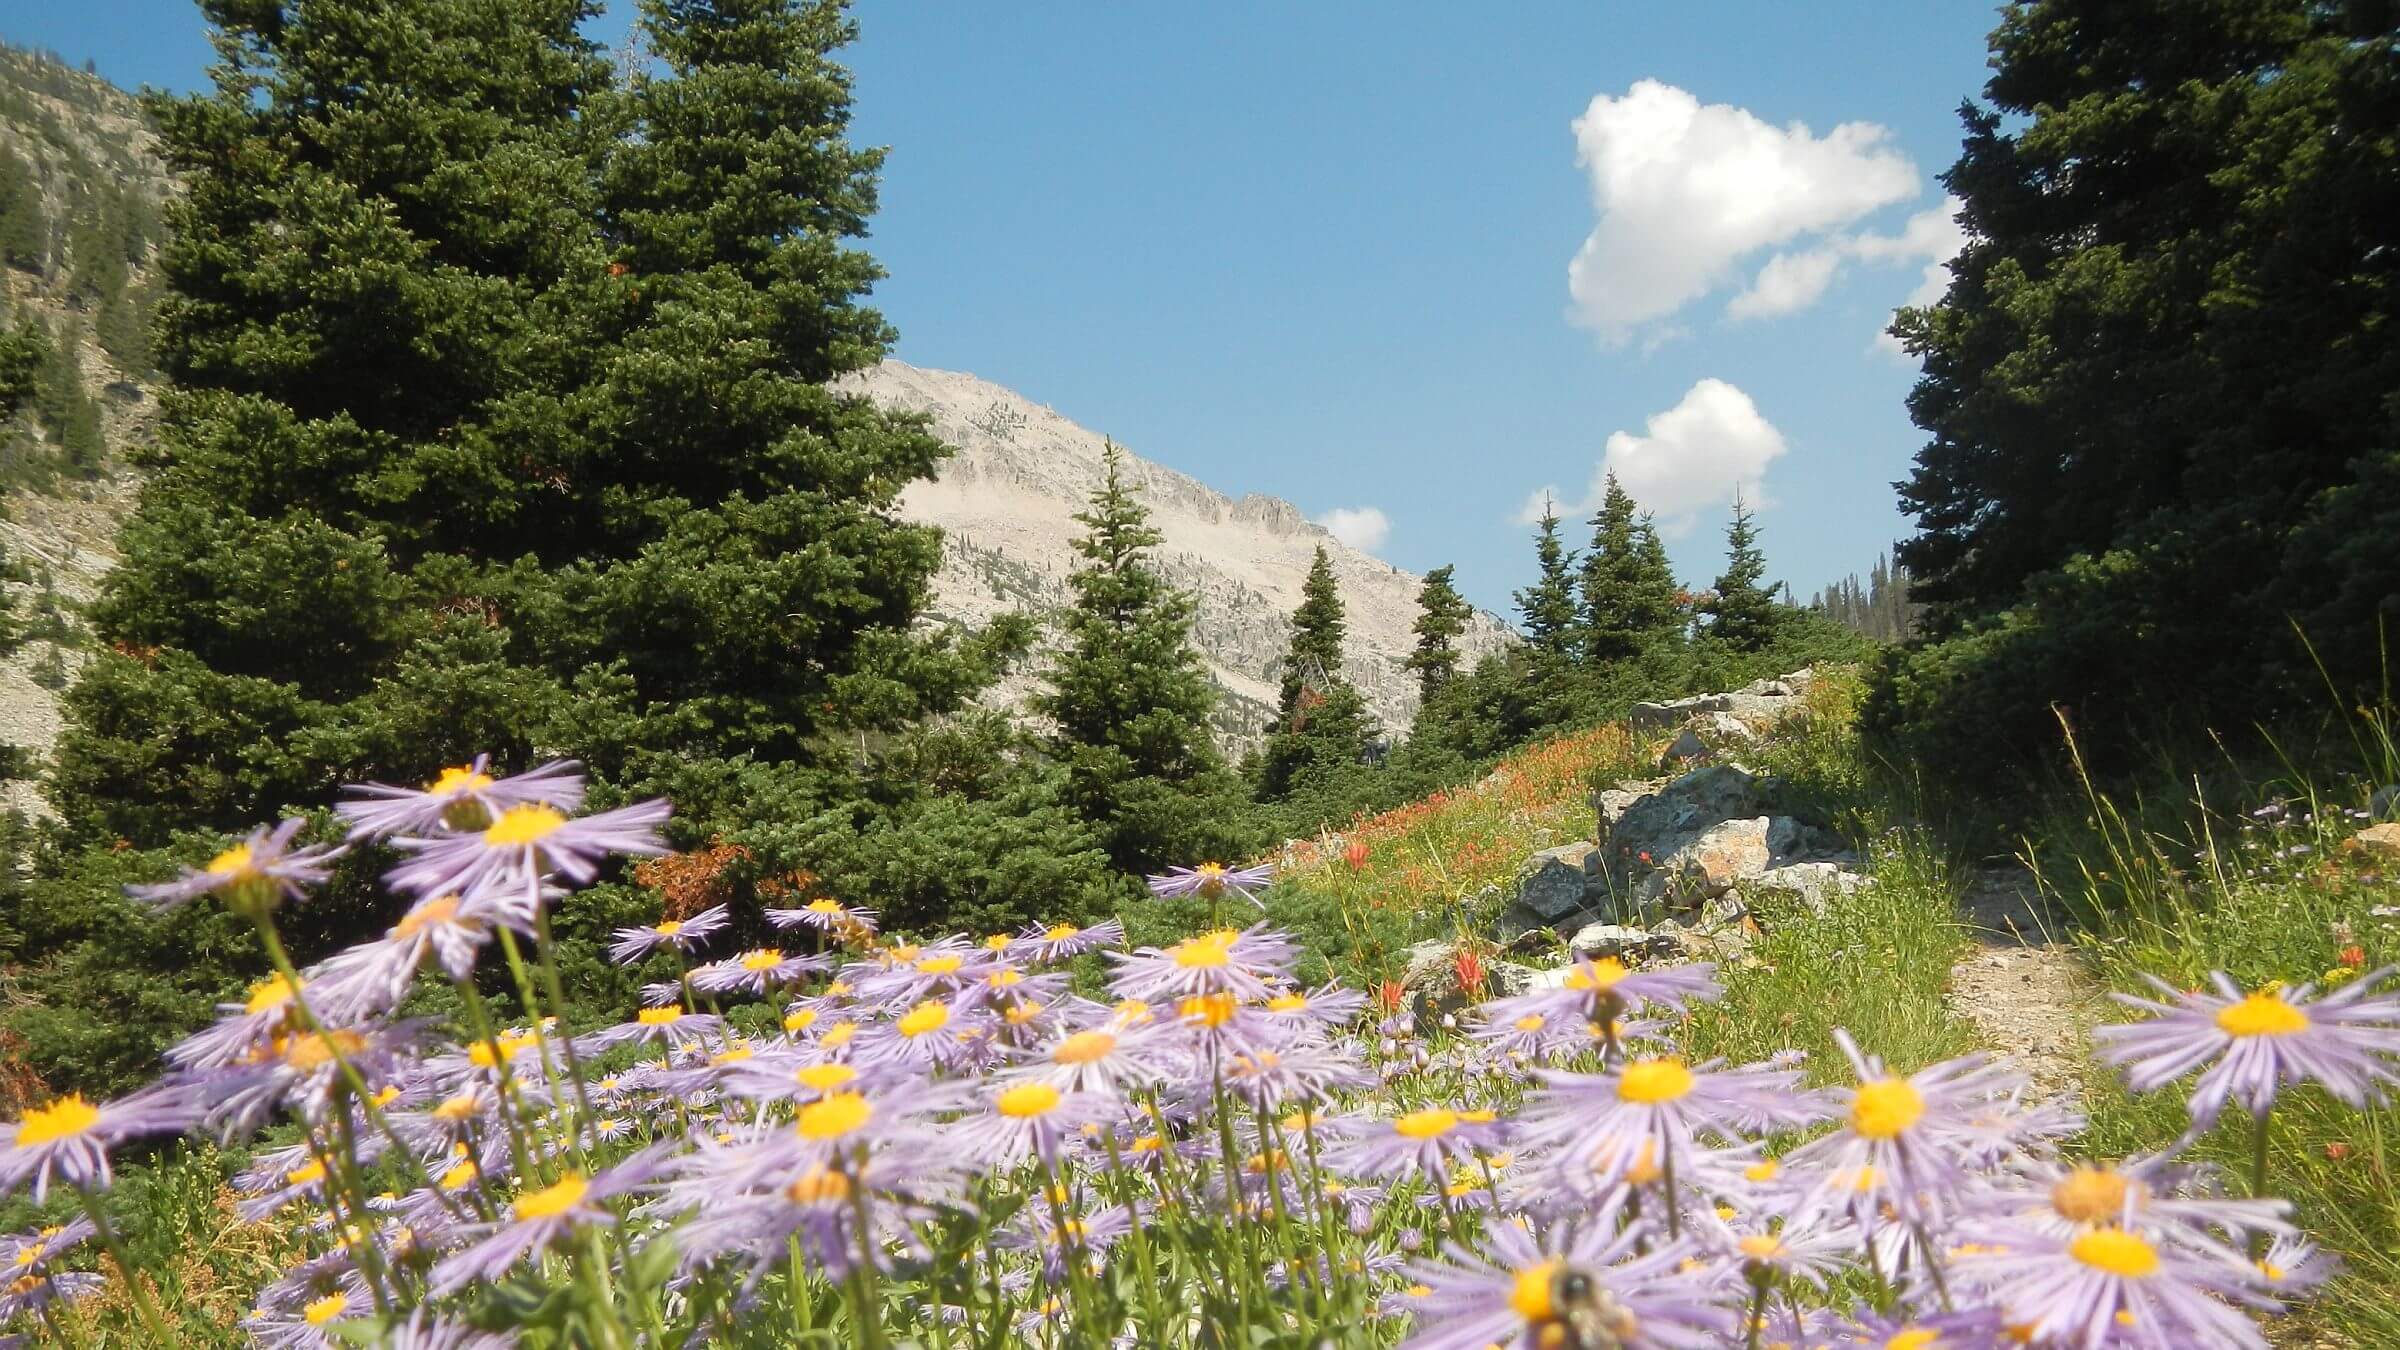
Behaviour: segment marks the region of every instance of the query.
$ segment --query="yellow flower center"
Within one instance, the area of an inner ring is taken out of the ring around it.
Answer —
[[[1395,1132],[1405,1138],[1421,1140],[1442,1137],[1458,1125],[1459,1117],[1456,1112],[1441,1108],[1430,1108],[1409,1113],[1394,1119],[1393,1126]]]
[[[1517,1018],[1513,1025],[1518,1031],[1526,1033],[1539,1032],[1546,1024],[1546,1015],[1536,1013]]]
[[[412,908],[391,931],[391,937],[403,939],[412,937],[429,925],[449,923],[456,919],[462,901],[458,895],[445,895],[421,902]]]
[[[987,977],[986,982],[989,986],[996,988],[1013,988],[1023,983],[1025,979],[1023,972],[1012,967],[1000,970]]]
[[[304,1319],[309,1326],[322,1327],[342,1315],[348,1307],[349,1299],[347,1294],[338,1291],[308,1303],[304,1309]]]
[[[963,958],[955,953],[946,953],[925,957],[915,964],[919,973],[938,976],[956,973],[963,966]]]
[[[278,972],[269,976],[251,986],[245,1006],[245,1014],[259,1014],[287,1004],[292,1000],[296,989]]]
[[[245,842],[233,846],[214,856],[205,869],[208,875],[225,879],[236,879],[257,875],[253,866],[253,854],[250,845]]]
[[[782,1023],[785,1032],[794,1033],[801,1032],[812,1026],[820,1015],[816,1009],[798,1009],[784,1016]]]
[[[2087,1167],[2078,1167],[2052,1186],[2050,1197],[2054,1210],[2062,1217],[2077,1224],[2101,1224],[2116,1220],[2123,1212],[2130,1187],[2125,1178],[2111,1171]]]
[[[996,1108],[1002,1115],[1017,1119],[1028,1119],[1045,1115],[1058,1107],[1062,1100],[1061,1092],[1045,1083],[1026,1083],[1001,1093],[996,1102]]]
[[[474,1116],[478,1108],[478,1099],[471,1093],[461,1093],[445,1100],[434,1108],[431,1113],[436,1119],[449,1123],[461,1122]]]
[[[1268,1011],[1278,1013],[1297,1013],[1306,1011],[1309,1005],[1306,995],[1298,992],[1287,992],[1273,997],[1264,1006]]]
[[[1606,991],[1612,989],[1631,972],[1617,957],[1605,957],[1597,960],[1578,964],[1564,980],[1565,987],[1581,991]]]
[[[771,970],[783,963],[785,958],[779,949],[759,948],[745,953],[740,959],[740,964],[745,970],[753,972],[762,972]]]
[[[360,1033],[345,1029],[337,1029],[328,1033],[309,1033],[293,1038],[286,1046],[283,1057],[287,1066],[298,1072],[309,1072],[333,1062],[337,1055],[345,1059],[354,1056],[365,1048],[366,1040]]]
[[[1693,1091],[1696,1080],[1689,1068],[1679,1059],[1671,1057],[1638,1060],[1627,1065],[1620,1076],[1618,1091],[1621,1100],[1637,1104],[1661,1104],[1678,1100]]]
[[[856,1035],[858,1025],[855,1021],[844,1020],[836,1023],[820,1038],[818,1044],[823,1048],[830,1050],[840,1048]]]
[[[672,1006],[639,1009],[637,1013],[636,1023],[645,1026],[668,1026],[677,1023],[684,1014],[683,1008]]]
[[[503,1034],[498,1039],[498,1053],[495,1054],[492,1041],[480,1040],[470,1045],[468,1051],[470,1062],[477,1067],[488,1069],[498,1067],[503,1059],[511,1059],[536,1043],[536,1038],[529,1032]]]
[[[509,807],[482,834],[487,847],[499,848],[531,845],[551,835],[566,824],[566,817],[552,807],[538,803],[527,803]]]
[[[1940,1339],[1939,1333],[1933,1329],[1907,1327],[1885,1341],[1883,1350],[1938,1350]]]
[[[745,1062],[754,1057],[755,1052],[754,1048],[746,1044],[731,1046],[710,1056],[710,1062],[714,1065],[725,1065]]]
[[[488,775],[477,771],[471,766],[457,766],[444,768],[437,777],[425,785],[425,792],[438,795],[475,791],[491,786],[494,780]]]
[[[1860,1086],[1856,1091],[1851,1114],[1853,1128],[1861,1135],[1872,1140],[1887,1141],[1898,1137],[1914,1126],[1925,1113],[1924,1097],[1914,1086],[1901,1078],[1883,1078]]]
[[[303,1166],[285,1172],[287,1185],[296,1186],[307,1185],[322,1179],[326,1170],[322,1162],[313,1160]]]
[[[1230,992],[1189,997],[1179,1004],[1178,1013],[1187,1022],[1211,1028],[1221,1027],[1231,1021],[1238,1011],[1238,1002]]]
[[[1780,1163],[1773,1159],[1763,1159],[1745,1168],[1744,1175],[1747,1180],[1757,1183],[1761,1183],[1773,1180],[1780,1173]]]
[[[2144,1278],[2156,1272],[2160,1264],[2156,1249],[2142,1237],[2118,1227],[2096,1228],[2077,1236],[2070,1245],[2070,1254],[2081,1263],[2104,1272],[2128,1278]]]
[[[2256,992],[2220,1011],[2215,1020],[2221,1030],[2234,1037],[2285,1036],[2304,1031],[2311,1025],[2309,1015],[2277,994]]]
[[[654,931],[661,936],[671,937],[679,933],[684,925],[682,920],[667,919],[660,922],[654,926]]]
[[[1044,931],[1044,940],[1051,942],[1061,942],[1080,935],[1081,929],[1074,925],[1061,923],[1052,926]]]
[[[854,1092],[833,1092],[801,1108],[796,1119],[796,1130],[801,1137],[816,1142],[828,1142],[840,1139],[864,1127],[873,1117],[873,1108],[861,1094]]]
[[[826,1062],[802,1066],[793,1072],[793,1079],[800,1085],[820,1094],[831,1092],[856,1080],[859,1072],[845,1064]]]
[[[1085,1065],[1099,1060],[1111,1053],[1117,1045],[1117,1035],[1101,1030],[1087,1030],[1070,1036],[1053,1049],[1050,1056],[1053,1062],[1065,1065]]]
[[[796,1204],[813,1204],[836,1203],[847,1201],[852,1190],[848,1178],[840,1172],[821,1166],[813,1166],[786,1188],[786,1197]]]
[[[1552,1292],[1560,1261],[1550,1260],[1516,1271],[1508,1301],[1511,1310],[1536,1328],[1556,1321],[1556,1310]]]
[[[1222,968],[1231,962],[1230,948],[1240,935],[1233,929],[1219,929],[1190,938],[1168,950],[1177,967],[1191,969],[1207,969]]]
[[[900,1034],[912,1038],[939,1030],[948,1024],[951,1014],[946,1006],[936,1001],[928,1000],[920,1003],[897,1021],[896,1026]]]
[[[1777,1236],[1761,1234],[1742,1237],[1737,1245],[1744,1256],[1752,1260],[1763,1261],[1774,1259],[1783,1253],[1785,1246]]]
[[[455,1191],[473,1182],[479,1175],[479,1166],[473,1160],[463,1160],[446,1169],[439,1179],[440,1185],[446,1190]]]
[[[520,1197],[512,1207],[512,1217],[519,1222],[558,1217],[580,1203],[588,1192],[588,1183],[582,1175],[569,1170],[557,1182],[543,1189]]]

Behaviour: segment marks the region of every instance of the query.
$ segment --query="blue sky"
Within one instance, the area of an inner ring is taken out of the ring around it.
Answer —
[[[1345,532],[1413,571],[1452,562],[1472,599],[1501,611],[1531,570],[1527,500],[1547,486],[1573,510],[1607,462],[1661,515],[1679,571],[1703,584],[1718,570],[1726,505],[1738,484],[1757,501],[1772,573],[1802,592],[1869,563],[1905,526],[1890,491],[1920,440],[1902,406],[1914,370],[1876,341],[1890,310],[1926,287],[1955,243],[1935,177],[1956,156],[1959,101],[1979,92],[1993,7],[1983,3],[1516,3],[1468,12],[1436,2],[988,5],[859,0],[856,135],[892,147],[871,248],[893,275],[877,292],[908,362],[980,373],[1228,492],[1269,491],[1318,516],[1346,509]],[[209,55],[197,10],[182,0],[86,0],[0,12],[0,37],[53,49],[124,84],[197,85]],[[613,43],[627,6],[618,0],[596,30]]]

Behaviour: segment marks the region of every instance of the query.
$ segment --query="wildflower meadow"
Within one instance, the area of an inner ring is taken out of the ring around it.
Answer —
[[[1896,1065],[1837,1030],[1838,1063],[1791,1049],[1745,1064],[1695,1054],[1688,1033],[1741,976],[1706,965],[1578,961],[1535,988],[1427,1024],[1381,993],[1297,981],[1298,941],[1255,917],[1272,868],[1201,865],[1154,878],[1153,892],[1198,920],[1173,941],[1129,947],[1121,922],[915,938],[880,931],[873,907],[822,897],[766,913],[781,943],[732,951],[723,908],[620,930],[610,956],[673,966],[618,1023],[574,1035],[560,1027],[551,909],[619,858],[663,853],[664,801],[580,815],[584,781],[569,763],[500,778],[480,759],[418,788],[356,787],[338,807],[342,837],[308,843],[300,820],[262,829],[179,878],[135,890],[152,907],[219,903],[254,922],[276,971],[173,1050],[158,1082],[110,1102],[69,1095],[37,1105],[0,1133],[0,1186],[58,1209],[59,1222],[0,1240],[10,1330],[70,1346],[126,1343],[95,1325],[87,1295],[113,1284],[148,1344],[175,1343],[151,1280],[127,1257],[110,1159],[127,1144],[181,1134],[251,1147],[239,1210],[289,1239],[286,1267],[261,1287],[241,1329],[262,1346],[1034,1345],[1539,1347],[2166,1347],[2267,1345],[2259,1326],[2329,1279],[2338,1263],[2295,1227],[2264,1142],[2279,1102],[2304,1085],[2355,1107],[2380,1103],[2400,1070],[2400,1006],[2386,969],[2315,987],[2160,986],[2094,1039],[2133,1090],[2184,1098],[2185,1137],[2115,1159],[2082,1154],[2078,1105],[2037,1094],[2003,1056]],[[383,936],[296,970],[276,927],[351,849],[390,849],[387,885],[405,909]],[[2262,1146],[2236,1176],[2183,1155],[2223,1115],[2249,1122]],[[500,964],[531,1016],[496,1025],[471,976]],[[413,993],[446,985],[456,1017],[401,1016]]]

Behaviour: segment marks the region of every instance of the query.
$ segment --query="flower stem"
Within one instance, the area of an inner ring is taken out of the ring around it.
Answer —
[[[2261,1112],[2255,1118],[2250,1187],[2250,1196],[2255,1199],[2266,1199],[2266,1191],[2272,1112],[2271,1107]],[[2262,1230],[2252,1232],[2249,1243],[2249,1253],[2253,1261],[2263,1258],[2267,1243],[2267,1234]]]
[[[102,1244],[115,1263],[138,1315],[156,1345],[165,1346],[175,1344],[146,1286],[134,1273],[134,1268],[94,1192],[79,1185],[76,1190]]]

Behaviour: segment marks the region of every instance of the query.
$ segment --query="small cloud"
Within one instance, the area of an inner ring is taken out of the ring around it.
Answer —
[[[1732,104],[1703,105],[1693,94],[1655,80],[1642,80],[1621,97],[1598,95],[1572,126],[1598,219],[1568,268],[1573,318],[1616,345],[1733,280],[1741,261],[1759,251],[1846,229],[1883,207],[1907,200],[1920,191],[1916,169],[1880,125],[1859,121],[1836,126],[1820,138],[1798,121],[1779,128]],[[1804,304],[1822,293],[1840,259],[1795,253],[1776,279],[1782,290],[1754,284],[1746,307],[1764,315],[1774,303]]]
[[[1335,508],[1315,517],[1315,521],[1342,543],[1361,552],[1374,553],[1382,546],[1390,533],[1390,520],[1380,508],[1367,506],[1355,508]]]
[[[1694,384],[1674,407],[1647,418],[1642,435],[1620,430],[1609,436],[1582,502],[1568,501],[1552,486],[1533,492],[1518,515],[1520,523],[1537,523],[1547,506],[1564,519],[1589,515],[1598,507],[1609,472],[1644,509],[1657,515],[1662,532],[1676,536],[1691,530],[1701,511],[1730,503],[1737,492],[1754,505],[1766,503],[1763,478],[1769,464],[1788,450],[1781,432],[1760,413],[1749,395],[1728,382],[1707,377]]]
[[[1822,296],[1839,270],[1841,258],[1834,250],[1821,248],[1799,253],[1777,253],[1763,266],[1749,288],[1728,303],[1727,316],[1738,320],[1784,315],[1806,308]]]
[[[1950,281],[1949,265],[1967,241],[1967,233],[1956,217],[1964,204],[1954,196],[1946,196],[1940,204],[1911,216],[1897,236],[1862,234],[1847,242],[1851,255],[1868,262],[1922,263],[1919,283],[1901,303],[1907,307],[1923,307],[1939,301],[1946,292]],[[1878,332],[1872,348],[1903,360],[1907,357],[1898,340],[1887,331]]]

